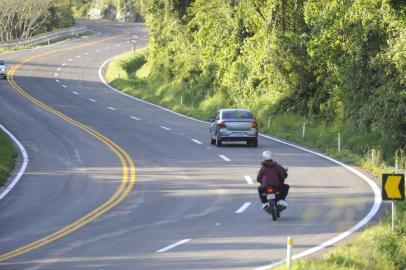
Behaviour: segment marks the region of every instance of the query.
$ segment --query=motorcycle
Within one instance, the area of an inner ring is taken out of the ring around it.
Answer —
[[[266,196],[268,203],[268,205],[264,210],[271,215],[273,220],[277,220],[277,218],[280,218],[280,213],[287,208],[286,207],[286,206],[279,205],[278,203],[280,196],[280,191],[275,187],[267,187],[266,190]]]

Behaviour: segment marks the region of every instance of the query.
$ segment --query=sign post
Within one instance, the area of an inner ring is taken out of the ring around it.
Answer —
[[[383,174],[382,177],[382,199],[385,200],[391,200],[392,202],[392,230],[394,230],[395,224],[395,200],[404,200],[405,198],[405,187],[404,174]]]

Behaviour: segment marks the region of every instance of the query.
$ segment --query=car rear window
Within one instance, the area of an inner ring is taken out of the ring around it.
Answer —
[[[4,60],[0,60],[0,65],[4,65]]]
[[[251,112],[247,111],[224,111],[222,117],[224,119],[254,119],[253,115]]]

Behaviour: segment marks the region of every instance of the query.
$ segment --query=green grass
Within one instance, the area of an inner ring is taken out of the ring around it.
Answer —
[[[2,186],[5,182],[10,173],[13,169],[15,165],[15,159],[17,154],[15,149],[9,138],[1,131],[0,132],[0,186]]]

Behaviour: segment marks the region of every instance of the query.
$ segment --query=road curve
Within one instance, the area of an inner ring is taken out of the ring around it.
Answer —
[[[294,255],[319,245],[355,226],[373,207],[375,196],[368,184],[356,175],[335,163],[321,157],[275,141],[261,138],[257,149],[237,144],[228,144],[221,148],[212,147],[209,142],[208,124],[180,116],[119,94],[104,85],[98,77],[98,69],[106,59],[131,49],[130,39],[134,34],[139,37],[138,47],[146,46],[146,28],[138,24],[117,24],[105,22],[82,22],[101,34],[90,38],[74,40],[39,49],[10,53],[3,56],[9,63],[14,63],[9,82],[0,80],[0,120],[24,144],[30,157],[28,168],[18,185],[0,203],[0,269],[252,269],[284,258],[286,237],[291,235],[295,242]],[[277,160],[290,168],[288,182],[292,187],[288,198],[289,208],[276,223],[261,211],[254,181],[262,153],[266,149],[272,149]]]

